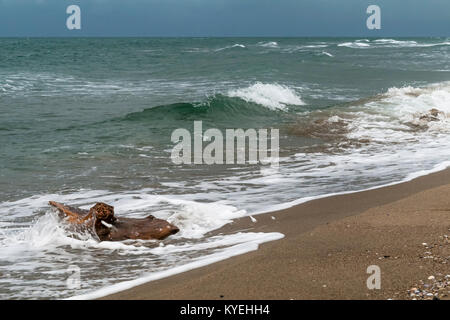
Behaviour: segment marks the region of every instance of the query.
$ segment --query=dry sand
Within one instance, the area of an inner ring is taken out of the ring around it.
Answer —
[[[109,296],[104,299],[412,299],[431,298],[435,295],[442,299],[448,299],[450,295],[449,278],[445,279],[450,273],[450,248],[448,236],[450,236],[450,169],[408,182],[374,190],[316,200],[284,210],[256,216],[257,222],[253,222],[248,218],[238,219],[215,233],[231,233],[246,229],[257,232],[280,232],[286,235],[284,239],[264,244],[256,251],[207,266],[149,283]],[[381,289],[368,290],[366,283],[369,276],[366,272],[369,265],[378,265],[381,271]]]

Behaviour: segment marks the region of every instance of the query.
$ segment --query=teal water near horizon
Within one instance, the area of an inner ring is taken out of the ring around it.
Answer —
[[[209,233],[235,218],[273,209],[299,199],[368,188],[403,180],[412,174],[432,169],[450,158],[450,38],[365,39],[349,38],[50,38],[0,38],[0,270],[0,298],[62,298],[88,292],[122,281],[138,278],[146,274],[169,269],[191,261],[199,261],[208,254],[233,251],[236,246],[260,239],[263,235],[250,232],[212,238]],[[170,160],[172,147],[171,134],[177,127],[192,130],[195,120],[203,120],[203,128],[275,128],[280,130],[280,170],[256,164],[236,165],[175,165]],[[112,245],[71,234],[46,204],[50,200],[88,207],[99,200],[114,205],[118,214],[139,217],[153,214],[179,225],[182,232],[163,242],[128,242]],[[67,267],[75,261],[83,271],[82,289],[68,289],[65,282]],[[100,264],[109,276],[97,273]]]

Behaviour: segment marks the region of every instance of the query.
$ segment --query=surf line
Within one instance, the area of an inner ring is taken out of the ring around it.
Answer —
[[[216,164],[260,164],[265,165],[269,164],[274,168],[279,168],[279,129],[261,129],[257,130],[252,128],[246,130],[242,129],[225,129],[225,136],[220,129],[215,128],[211,128],[203,132],[203,126],[202,121],[194,121],[193,139],[190,131],[184,128],[179,128],[173,131],[171,137],[171,141],[176,144],[173,148],[171,154],[171,159],[174,164],[205,164],[209,165]],[[210,142],[204,148],[204,142]],[[268,145],[270,141],[270,149]]]

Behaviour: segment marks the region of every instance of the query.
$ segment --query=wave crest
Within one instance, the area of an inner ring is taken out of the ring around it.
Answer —
[[[242,48],[246,48],[246,46],[242,44],[236,43],[236,44],[228,46],[214,50],[217,52],[229,49]]]
[[[332,143],[328,146],[322,145],[318,152],[333,151],[333,148],[340,148],[368,146],[370,144],[376,144],[383,146],[402,143],[406,146],[416,144],[436,143],[437,138],[446,137],[450,130],[450,81],[424,87],[415,87],[409,86],[400,88],[394,87],[388,89],[385,93],[352,102],[334,106],[326,110],[314,111],[303,115],[292,127],[288,128],[291,134],[320,139]]]
[[[269,41],[271,42],[260,42],[259,41],[258,46],[262,47],[271,48],[278,48],[278,43],[274,41]]]
[[[423,48],[441,46],[446,46],[450,45],[450,43],[448,40],[440,42],[436,42],[420,43],[416,41],[408,40],[383,39],[378,39],[370,41],[371,40],[363,39],[361,40],[357,40],[353,42],[347,42],[341,43],[336,46],[341,47],[346,47],[355,49],[374,48]]]
[[[288,105],[303,105],[305,104],[294,90],[286,86],[275,84],[266,84],[259,82],[246,88],[234,90],[230,90],[227,95],[230,97],[237,97],[249,102],[260,104],[273,110],[285,110]]]

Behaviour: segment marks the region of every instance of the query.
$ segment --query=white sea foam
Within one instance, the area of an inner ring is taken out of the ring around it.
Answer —
[[[268,207],[263,210],[258,211],[253,214],[261,214],[287,209],[311,201],[325,198],[334,196],[350,194],[366,191],[374,190],[390,186],[392,186],[411,181],[417,178],[441,171],[442,171],[450,167],[450,161],[444,161],[434,166],[432,169],[416,171],[409,174],[401,180],[396,181],[367,188],[363,188],[354,190],[330,193],[300,198],[292,201],[282,203]],[[303,156],[301,153],[296,156]]]
[[[448,41],[429,43],[419,43],[415,41],[409,40],[405,40],[385,39],[380,39],[372,41],[377,44],[380,44],[386,47],[429,47],[442,46],[446,46],[450,45],[450,42]]]
[[[284,171],[248,180],[247,183],[258,185],[269,184],[284,185],[284,192],[289,193],[289,185],[302,186],[315,195],[302,198],[256,211],[263,212],[285,208],[307,201],[336,193],[323,191],[329,181],[351,185],[354,177],[356,185],[365,185],[358,176],[377,177],[392,177],[388,184],[375,182],[359,189],[369,189],[411,180],[416,177],[445,169],[450,164],[447,160],[450,156],[450,143],[448,137],[450,133],[450,81],[424,87],[415,87],[391,88],[384,93],[367,101],[363,101],[348,108],[338,108],[326,121],[332,126],[338,123],[344,123],[346,131],[344,135],[343,145],[348,141],[367,141],[358,146],[353,146],[346,151],[344,146],[336,145],[341,150],[337,153],[298,153],[295,160],[285,162],[280,162]],[[431,108],[441,112],[435,117],[429,118]],[[317,189],[307,182],[314,181],[318,184]],[[355,192],[352,188],[342,193]]]
[[[324,51],[322,51],[321,55],[325,55],[330,57],[334,57],[331,53]]]
[[[278,43],[274,41],[269,41],[271,42],[260,42],[259,41],[258,46],[269,48],[276,48],[278,47]]]
[[[313,49],[319,49],[329,47],[329,45],[328,44],[318,43],[317,44],[299,45],[286,45],[282,47],[282,52],[288,53],[305,52],[310,52],[315,50]]]
[[[132,288],[139,285],[152,281],[168,277],[175,274],[184,272],[233,257],[234,256],[257,250],[259,245],[265,242],[278,240],[284,237],[281,233],[248,233],[244,234],[239,234],[232,236],[226,241],[220,241],[223,246],[234,244],[227,249],[199,258],[192,262],[166,270],[149,274],[134,280],[118,283],[87,294],[75,296],[70,298],[72,300],[81,300],[94,299],[102,297]],[[166,254],[168,248],[164,247],[159,250]],[[236,237],[241,238],[236,242]]]
[[[381,112],[390,116],[397,118],[402,124],[407,123],[412,123],[416,125],[426,125],[431,131],[450,132],[450,123],[449,119],[450,111],[450,82],[446,82],[421,88],[411,87],[411,86],[400,88],[390,88],[382,98],[381,103],[375,102],[369,104],[369,107],[375,107]],[[424,122],[423,117],[427,115],[432,108],[440,112],[436,120],[441,121],[428,121]]]
[[[27,287],[26,291],[16,291],[12,297],[65,297],[76,292],[65,287],[65,269],[70,264],[76,264],[81,268],[84,276],[84,292],[120,281],[135,279],[139,282],[147,264],[154,272],[145,281],[181,272],[253,250],[257,249],[259,243],[281,238],[282,234],[242,233],[203,238],[204,234],[218,228],[236,218],[246,215],[246,211],[237,209],[220,201],[205,203],[185,199],[181,196],[162,196],[151,194],[151,188],[128,192],[116,193],[100,190],[85,190],[68,194],[44,194],[9,202],[3,202],[0,206],[1,225],[0,236],[0,258],[9,262],[8,266],[0,267],[0,272],[4,275],[9,287]],[[89,209],[95,201],[104,201],[114,205],[117,215],[132,217],[143,217],[151,213],[160,218],[167,219],[180,227],[181,232],[169,238],[169,242],[160,242],[161,246],[155,246],[158,242],[154,241],[145,241],[99,242],[88,233],[74,233],[55,211],[49,209],[47,202],[52,199]],[[45,273],[52,273],[53,277],[46,277],[45,286],[40,289],[39,278],[29,282],[20,279],[26,270],[30,276],[37,267]],[[110,275],[102,275],[99,282],[96,267],[99,263],[98,254],[108,255]],[[27,221],[23,223],[16,221],[27,217]],[[132,260],[135,260],[139,268],[133,267]],[[164,264],[160,264],[159,260],[164,260]],[[56,268],[63,269],[55,273]],[[55,262],[54,256],[59,257]]]
[[[338,44],[339,47],[345,47],[357,49],[372,48],[422,48],[440,46],[446,46],[450,45],[450,41],[434,42],[419,42],[411,40],[406,40],[384,39],[379,39],[371,41],[367,39],[362,40],[358,40],[351,42],[346,42]]]
[[[394,144],[403,143],[409,148],[416,148],[417,146],[407,144],[413,142],[418,143],[427,141],[431,143],[439,141],[442,136],[435,136],[450,133],[450,81],[424,87],[412,87],[392,88],[368,101],[361,104],[357,104],[347,109],[340,109],[339,115],[333,114],[327,121],[331,123],[341,122],[346,123],[347,139],[358,140],[366,140],[386,145],[388,143]],[[416,127],[422,128],[419,132]],[[446,145],[445,140],[442,147]]]
[[[376,40],[372,41],[376,43],[389,44],[407,45],[415,45],[418,43],[415,41],[404,41],[392,39],[378,39]]]
[[[346,42],[344,43],[338,44],[339,47],[358,48],[369,48],[370,46],[370,44],[363,42]]]
[[[316,44],[314,45],[305,45],[298,48],[302,48],[311,49],[318,48],[325,48],[329,46],[326,44]]]
[[[277,84],[266,84],[258,82],[248,87],[229,91],[227,95],[231,97],[238,97],[248,102],[256,103],[267,107],[273,110],[285,110],[288,105],[304,105],[304,103],[296,92],[289,87]]]
[[[246,46],[242,44],[236,43],[238,44],[235,44],[228,46],[220,48],[215,50],[217,52],[229,49],[240,48],[246,48]]]
[[[82,245],[79,241],[75,241],[59,221],[56,215],[49,212],[43,215],[36,212],[36,210],[48,210],[48,201],[56,199],[61,202],[79,206],[86,209],[98,201],[106,202],[114,206],[116,214],[131,217],[145,217],[151,213],[159,218],[166,219],[180,227],[181,231],[173,237],[192,239],[200,238],[206,233],[221,227],[236,218],[246,215],[246,210],[239,210],[232,206],[217,202],[205,203],[168,196],[149,194],[150,188],[122,193],[112,193],[100,190],[84,190],[69,194],[49,194],[39,195],[12,202],[2,202],[0,208],[0,215],[4,218],[4,223],[15,220],[21,217],[41,217],[27,229],[10,229],[7,236],[2,243],[3,246],[10,246],[14,243],[28,243],[31,248],[43,248],[49,244],[60,245]],[[98,246],[94,238],[82,239],[88,245]],[[171,210],[165,210],[168,206]]]
[[[137,251],[141,252],[148,249],[141,246],[136,246],[120,242],[111,242],[107,241],[101,242],[94,238],[88,233],[73,232],[68,224],[63,221],[54,211],[47,211],[44,215],[36,219],[29,227],[9,230],[0,241],[0,254],[2,258],[11,259],[15,256],[19,257],[25,252],[57,251],[59,248],[67,246],[73,249],[92,249],[123,250],[128,252]]]
[[[93,96],[105,96],[131,94],[137,94],[141,96],[152,95],[167,95],[168,88],[172,88],[172,94],[177,95],[182,95],[185,99],[187,94],[186,89],[190,91],[203,90],[210,85],[209,81],[202,80],[196,81],[153,79],[144,79],[132,81],[128,80],[100,79],[93,80],[88,78],[69,76],[63,74],[51,73],[43,73],[22,72],[11,74],[2,74],[1,77],[5,80],[0,82],[0,93],[5,95],[18,96],[22,97],[27,96],[53,97],[86,95]],[[222,82],[218,81],[214,84],[217,89],[228,86],[229,82],[226,81]]]
[[[86,191],[65,195],[44,195],[32,197],[13,202],[3,203],[1,216],[10,218],[9,223],[3,221],[0,236],[0,258],[8,262],[7,266],[0,267],[5,282],[10,287],[24,287],[25,291],[18,290],[9,298],[66,297],[77,292],[65,286],[65,280],[68,275],[66,269],[69,264],[75,264],[81,268],[83,279],[83,288],[81,292],[90,292],[101,286],[106,288],[76,298],[92,298],[115,292],[146,282],[182,272],[254,250],[263,242],[280,239],[284,235],[277,233],[238,233],[197,239],[204,233],[218,227],[236,217],[246,215],[245,211],[236,211],[232,207],[219,203],[208,204],[165,197],[154,197],[146,194],[147,190],[143,189],[131,193],[117,194],[101,191]],[[58,196],[58,200],[80,205],[86,208],[90,206],[82,204],[100,199],[114,204],[119,215],[131,210],[130,216],[147,216],[146,209],[158,203],[172,202],[170,210],[153,213],[159,217],[166,217],[173,220],[183,231],[166,242],[146,241],[131,241],[111,242],[107,241],[99,242],[87,233],[75,233],[70,230],[70,226],[62,220],[55,211],[47,209],[36,216],[33,222],[23,225],[15,221],[18,212],[31,214],[40,206],[46,207],[47,200]],[[98,255],[108,256],[108,272],[100,276],[96,271],[101,263]],[[28,283],[22,279],[22,275],[34,275],[37,267],[42,275]],[[160,264],[159,260],[164,260],[164,264]],[[155,270],[150,273],[143,270]]]

